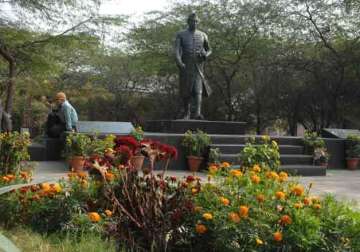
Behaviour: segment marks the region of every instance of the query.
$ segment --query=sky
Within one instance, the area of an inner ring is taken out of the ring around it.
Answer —
[[[149,11],[156,10],[161,10],[165,9],[172,2],[168,0],[105,0],[102,4],[100,9],[100,13],[104,14],[113,15],[125,14],[126,15],[139,16],[144,13]]]

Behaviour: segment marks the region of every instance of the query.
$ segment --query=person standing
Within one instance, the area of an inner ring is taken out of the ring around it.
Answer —
[[[59,107],[59,110],[61,118],[65,125],[65,130],[68,131],[76,131],[76,125],[78,121],[78,116],[76,111],[66,98],[66,96],[64,92],[60,92],[56,94],[56,102]]]
[[[175,52],[176,62],[180,72],[180,94],[183,100],[184,112],[183,119],[191,119],[191,103],[194,103],[195,112],[193,118],[196,119],[204,119],[204,118],[201,112],[202,96],[209,97],[212,91],[209,85],[208,85],[204,76],[204,63],[211,53],[208,38],[204,32],[197,30],[199,20],[196,14],[192,12],[187,19],[188,29],[177,33],[175,43]]]

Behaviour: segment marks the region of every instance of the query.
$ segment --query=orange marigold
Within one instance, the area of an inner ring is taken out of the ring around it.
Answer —
[[[113,213],[112,212],[112,211],[107,209],[107,210],[104,211],[106,215],[106,216],[111,217]]]
[[[205,213],[201,216],[206,220],[212,220],[213,219],[213,215],[210,213]]]
[[[288,174],[285,172],[280,172],[279,175],[279,180],[280,182],[284,182],[288,180]]]
[[[274,233],[273,236],[274,240],[278,242],[282,241],[283,237],[282,233],[279,231],[278,231]]]
[[[240,217],[248,217],[249,207],[244,205],[243,205],[239,207],[239,213]]]
[[[42,183],[41,185],[41,189],[45,192],[47,192],[51,191],[51,188],[49,183]]]
[[[308,205],[307,206],[312,204],[312,202],[310,198],[305,197],[303,200],[304,205]]]
[[[321,205],[317,203],[313,205],[314,209],[321,209]]]
[[[297,196],[302,196],[304,192],[304,188],[303,186],[298,184],[299,185],[294,186],[291,191],[293,191],[291,192]]]
[[[62,190],[62,188],[59,183],[54,183],[56,184],[51,184],[50,187],[51,187],[51,191],[55,193],[60,193]]]
[[[277,191],[275,195],[278,200],[284,200],[286,196],[284,192],[280,191],[278,191],[278,193]]]
[[[96,212],[89,212],[88,215],[88,219],[89,217],[90,221],[95,222],[99,222],[101,220],[101,216]]]
[[[257,173],[261,172],[261,167],[257,164],[255,164],[252,169],[252,171],[256,172]]]
[[[227,168],[231,166],[230,163],[226,162],[223,162],[221,165],[222,167]]]
[[[231,175],[235,177],[240,177],[244,174],[239,170],[231,170],[230,172],[230,176]]]
[[[115,175],[112,173],[111,172],[107,172],[105,175],[107,181],[111,181],[114,180]]]
[[[218,167],[215,165],[211,165],[208,169],[210,174],[212,174],[212,175],[216,173],[218,171]]]
[[[204,234],[207,230],[206,226],[202,224],[196,224],[196,225],[195,229],[198,234]]]
[[[224,197],[220,197],[220,199],[221,203],[225,206],[228,206],[230,203],[229,199],[228,199]]]
[[[288,215],[283,215],[280,219],[279,223],[282,225],[288,225],[292,224],[292,220],[290,216]]]
[[[260,203],[264,202],[265,200],[265,195],[263,194],[258,194],[256,197],[257,201]]]
[[[239,223],[240,221],[240,216],[235,212],[230,212],[228,216],[230,220],[231,221],[235,223]]]
[[[294,208],[299,209],[301,209],[303,207],[302,203],[299,202],[294,204]]]
[[[256,175],[252,175],[251,177],[251,181],[255,184],[259,184],[260,182],[260,177]]]

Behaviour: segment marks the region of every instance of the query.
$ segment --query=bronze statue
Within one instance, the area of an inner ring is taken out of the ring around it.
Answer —
[[[175,47],[176,61],[180,71],[180,94],[183,100],[184,110],[184,114],[183,119],[188,119],[192,118],[197,119],[204,119],[201,110],[202,97],[209,97],[212,91],[209,85],[208,85],[204,75],[204,63],[211,53],[207,35],[204,32],[197,30],[197,27],[199,20],[196,14],[192,12],[187,19],[188,29],[185,30],[178,33],[176,37]],[[194,115],[191,114],[191,103],[194,103]]]

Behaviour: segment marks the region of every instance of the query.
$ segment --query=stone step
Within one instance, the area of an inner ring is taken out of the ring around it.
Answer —
[[[241,150],[245,147],[245,144],[212,144],[211,147],[214,148],[219,148],[220,152],[226,154],[239,154]],[[281,154],[303,154],[304,150],[304,147],[299,145],[279,145],[279,150]]]
[[[280,161],[282,165],[312,165],[313,161],[313,157],[310,155],[299,155],[287,154],[283,154],[285,155],[280,155]],[[220,156],[220,160],[230,162],[234,164],[238,164],[239,162],[238,158],[238,154],[221,154]]]
[[[46,161],[47,157],[46,156],[46,149],[45,145],[38,143],[32,143],[28,148],[29,153],[31,162],[32,161]]]
[[[289,174],[303,176],[326,176],[326,174],[327,168],[323,166],[305,165],[282,165],[280,168],[280,169],[289,173]]]
[[[244,144],[248,141],[249,137],[255,137],[256,141],[256,142],[260,143],[261,141],[261,136],[247,135],[210,135],[213,144]],[[279,137],[277,136],[273,136],[275,137],[271,137],[271,139],[276,141],[279,145],[298,145],[302,146],[303,142],[302,138],[298,137],[286,136]]]

